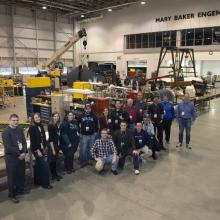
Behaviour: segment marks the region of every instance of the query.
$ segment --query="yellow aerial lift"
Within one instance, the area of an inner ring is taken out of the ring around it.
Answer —
[[[44,63],[37,66],[40,76],[42,70],[44,74],[46,72],[53,82],[52,84],[54,85],[55,89],[55,90],[59,90],[60,84],[60,77],[63,71],[64,67],[63,63],[61,62],[59,62],[60,57],[71,47],[82,38],[84,37],[83,44],[85,49],[87,45],[87,40],[86,38],[87,34],[85,29],[83,28],[76,34],[72,37],[71,37],[69,41],[62,46],[59,50],[57,50],[55,54]]]

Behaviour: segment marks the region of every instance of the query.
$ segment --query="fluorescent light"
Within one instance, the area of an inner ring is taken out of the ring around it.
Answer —
[[[86,15],[81,15],[81,18],[84,18],[85,16]]]
[[[112,9],[110,8],[109,7],[108,12],[112,12]]]
[[[46,6],[42,6],[42,9],[46,10],[48,8]]]
[[[145,5],[147,3],[145,1],[141,1],[141,5]]]

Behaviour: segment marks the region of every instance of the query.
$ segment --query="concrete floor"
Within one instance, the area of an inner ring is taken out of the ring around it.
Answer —
[[[192,132],[192,144],[193,150],[189,152],[185,150],[178,152],[175,147],[177,140],[177,134],[178,132],[176,122],[173,126],[172,141],[169,152],[161,154],[157,162],[150,160],[141,166],[141,174],[136,177],[133,173],[130,162],[129,162],[124,171],[117,176],[114,176],[109,173],[103,176],[97,175],[92,167],[77,170],[73,175],[65,175],[63,181],[55,183],[53,189],[49,191],[44,190],[40,188],[32,190],[30,194],[21,198],[21,202],[16,205],[7,200],[7,191],[0,192],[0,220],[33,220],[37,219],[46,220],[71,220],[75,219],[80,220],[110,220],[114,219],[127,220],[133,219],[144,220],[148,219],[153,220],[220,220],[220,155],[219,135],[220,125],[220,98],[212,104],[212,109],[207,113],[200,115],[193,127]],[[0,118],[8,117],[9,110],[0,110]],[[19,114],[23,114],[24,105],[20,110],[16,110]],[[22,101],[18,102],[22,105]]]

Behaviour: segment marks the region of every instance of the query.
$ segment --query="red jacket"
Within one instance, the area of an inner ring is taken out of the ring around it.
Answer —
[[[131,123],[136,123],[140,115],[139,109],[137,107],[133,106],[131,107],[125,106],[124,110],[129,114],[130,119]]]

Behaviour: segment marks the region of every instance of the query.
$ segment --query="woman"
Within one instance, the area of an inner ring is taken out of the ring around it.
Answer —
[[[61,137],[61,145],[63,150],[64,156],[64,163],[67,174],[70,174],[75,171],[74,170],[73,162],[74,160],[74,155],[77,150],[79,143],[79,126],[77,121],[73,112],[69,111],[71,112],[67,112],[65,119],[61,125],[60,129]]]
[[[102,129],[107,129],[108,134],[111,134],[112,130],[112,126],[111,115],[110,116],[109,111],[106,107],[105,109],[104,107],[103,114],[99,119],[99,131],[104,130]]]
[[[155,133],[153,124],[152,124],[150,116],[146,114],[144,114],[143,117],[143,130],[145,130],[150,137],[150,148],[152,151],[152,157],[155,161],[157,159],[156,152],[156,151],[160,151],[160,145],[156,137],[155,138]]]
[[[46,137],[44,128],[41,122],[40,114],[38,113],[34,113],[31,119],[31,123],[28,131],[30,138],[30,148],[35,158],[34,175],[34,183],[35,185],[39,185],[46,189],[49,189],[54,188],[50,185],[48,167],[46,162],[45,160],[44,151],[46,147]]]
[[[48,161],[52,177],[52,181],[53,180],[61,181],[59,180],[63,178],[57,174],[57,168],[56,170],[58,155],[60,147],[60,116],[58,112],[54,112],[48,125],[49,140],[47,141],[49,142],[48,147]]]

